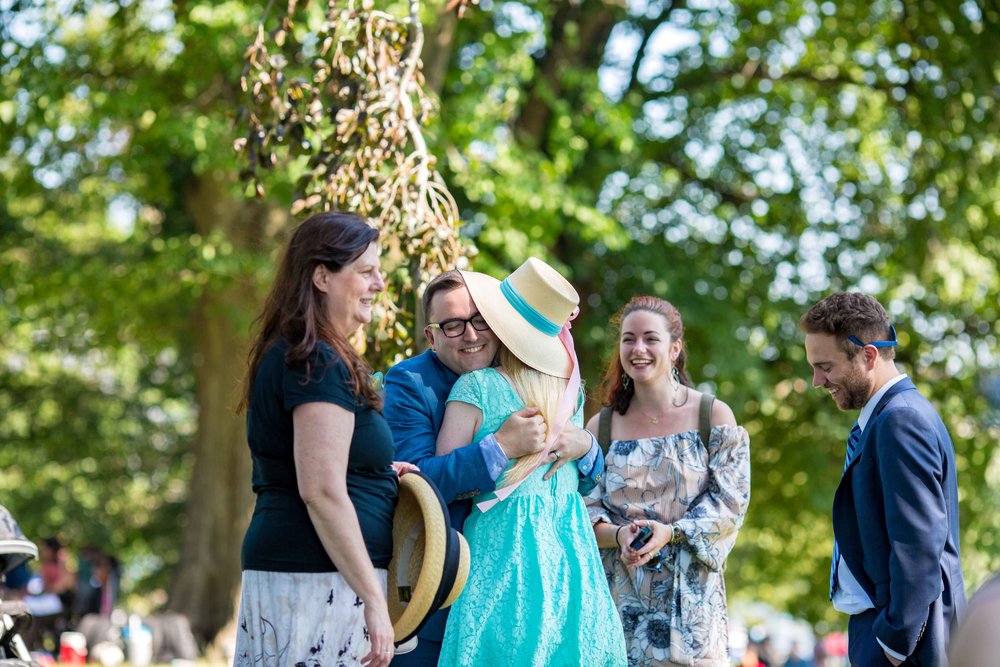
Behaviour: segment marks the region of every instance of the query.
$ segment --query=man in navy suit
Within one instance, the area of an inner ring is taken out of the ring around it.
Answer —
[[[384,414],[392,431],[397,459],[415,464],[434,481],[448,504],[451,523],[460,532],[472,510],[472,497],[495,489],[496,482],[512,459],[539,452],[544,445],[545,425],[536,407],[526,407],[510,416],[497,432],[443,456],[436,456],[436,440],[443,418],[448,396],[459,375],[491,366],[500,343],[478,311],[459,272],[449,271],[434,278],[425,289],[422,302],[427,327],[423,330],[431,348],[391,368],[386,375]],[[595,438],[588,432],[568,425],[548,451],[555,461],[547,475],[568,461],[577,460],[581,476],[579,490],[585,495],[594,488],[604,469],[603,457]],[[391,667],[437,666],[448,610],[436,612],[418,633],[418,646],[412,652],[395,656]]]
[[[959,548],[958,498],[953,444],[938,412],[894,364],[896,334],[883,307],[874,298],[860,293],[836,293],[815,304],[801,319],[807,359],[813,370],[813,385],[828,390],[840,410],[861,410],[848,442],[845,468],[833,504],[834,554],[831,576],[831,599],[835,608],[849,615],[849,655],[851,664],[860,667],[908,665],[931,667],[945,666],[950,631],[963,611],[966,602]]]

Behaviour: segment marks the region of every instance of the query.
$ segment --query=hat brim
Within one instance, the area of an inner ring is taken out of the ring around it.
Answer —
[[[561,378],[569,378],[572,373],[572,360],[568,351],[558,336],[550,336],[533,327],[509,302],[501,292],[500,281],[482,273],[460,271],[472,298],[481,314],[497,337],[511,353],[528,366],[543,373]]]
[[[451,527],[447,505],[434,483],[421,472],[412,472],[401,476],[399,486],[399,498],[393,522],[393,557],[390,563],[387,580],[387,600],[394,629],[394,641],[397,646],[406,642],[416,635],[433,613],[454,601],[464,587],[469,567],[469,550],[464,538]]]
[[[467,541],[461,533],[453,531],[457,537],[457,541],[459,548],[458,561],[454,581],[448,595],[442,603],[440,608],[446,608],[453,604],[464,588],[468,577],[471,558],[469,546]]]

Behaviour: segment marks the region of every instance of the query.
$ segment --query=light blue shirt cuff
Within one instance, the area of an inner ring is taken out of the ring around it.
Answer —
[[[487,472],[493,481],[497,481],[502,473],[503,473],[510,461],[496,440],[494,434],[489,434],[478,443],[486,465]]]
[[[896,660],[905,661],[907,657],[896,652],[887,647],[883,642],[876,637],[876,640],[885,652],[887,654]]]
[[[592,442],[591,447],[587,454],[578,460],[577,464],[580,475],[585,477],[589,476],[593,470],[599,449],[599,445],[594,435],[588,431],[586,431],[591,437]]]

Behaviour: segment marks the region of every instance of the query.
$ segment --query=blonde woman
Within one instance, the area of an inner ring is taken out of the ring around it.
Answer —
[[[494,493],[482,494],[464,526],[472,557],[467,586],[448,617],[439,666],[524,665],[625,666],[624,635],[608,589],[582,497],[577,492],[579,476],[575,462],[565,463],[547,479],[558,457],[528,455],[511,463]],[[439,456],[496,430],[509,415],[526,406],[537,406],[545,420],[549,439],[553,439],[566,421],[583,424],[579,376],[567,323],[577,307],[578,295],[566,279],[545,263],[532,257],[501,283],[486,275],[466,272],[462,274],[475,303],[500,342],[498,366],[463,375],[452,389],[437,443]]]

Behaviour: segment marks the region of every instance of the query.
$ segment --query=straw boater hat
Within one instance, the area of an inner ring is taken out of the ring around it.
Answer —
[[[412,650],[416,645],[400,646],[413,638],[433,613],[452,604],[464,587],[468,575],[470,558],[468,545],[464,537],[451,527],[447,505],[437,488],[422,472],[413,472],[402,475],[399,482],[399,499],[395,512],[393,526],[393,555],[388,572],[387,594],[389,610],[394,629],[394,642],[399,648],[397,652]]]
[[[562,378],[570,378],[573,360],[558,335],[579,304],[579,295],[570,283],[552,267],[532,256],[502,282],[482,273],[461,271],[471,296],[483,317],[500,340],[516,357],[530,367],[544,373]]]

